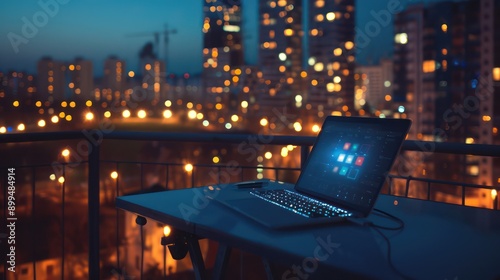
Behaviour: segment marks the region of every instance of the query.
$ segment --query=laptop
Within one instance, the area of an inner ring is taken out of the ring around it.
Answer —
[[[211,198],[220,203],[267,227],[277,229],[308,227],[312,225],[336,223],[350,218],[365,217],[370,213],[411,125],[411,120],[385,118],[327,116],[295,185],[271,180],[257,180],[223,185]]]

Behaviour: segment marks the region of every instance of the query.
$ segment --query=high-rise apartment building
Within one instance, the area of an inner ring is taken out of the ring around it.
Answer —
[[[126,75],[126,65],[125,61],[114,56],[110,56],[104,63],[104,74],[102,84],[102,98],[103,98],[109,101],[114,100],[119,100],[123,99],[127,84]]]
[[[59,61],[55,61],[48,57],[44,57],[38,62],[37,67],[37,91],[42,101],[43,100],[53,101],[56,100],[64,100],[67,86],[65,76],[66,67],[64,63]]]
[[[141,87],[145,90],[147,94],[147,98],[143,98],[141,97],[136,99],[146,102],[151,102],[148,104],[154,105],[158,104],[159,101],[165,99],[167,88],[166,77],[165,62],[151,57],[145,57],[141,59],[141,66],[142,74]],[[139,96],[143,94],[139,94]]]
[[[303,12],[301,0],[283,0],[275,1],[259,0],[259,40],[258,53],[259,65],[262,72],[261,82],[263,86],[258,90],[259,105],[262,109],[263,114],[270,111],[272,108],[282,110],[288,106],[294,106],[295,96],[304,94],[304,83],[305,73],[302,66],[303,62]]]
[[[229,111],[238,109],[232,107],[237,106],[235,102],[231,102],[241,90],[242,77],[244,61],[242,38],[242,10],[241,1],[222,0],[204,0],[204,4],[203,11],[204,15],[202,32],[204,33],[203,46],[203,61],[202,84],[204,99],[206,105],[205,109],[209,110],[208,117],[210,121],[217,121],[223,124],[226,120],[223,118]]]
[[[308,109],[322,116],[323,112],[329,115],[332,111],[346,115],[354,114],[354,84],[355,48],[354,40],[355,32],[355,15],[354,0],[310,0],[309,9],[308,45],[309,49],[308,58],[310,84],[306,100]]]
[[[67,74],[69,74],[69,81],[68,85],[70,93],[70,97],[72,98],[91,99],[94,95],[93,70],[93,66],[92,61],[81,58],[77,58],[67,66]]]
[[[497,31],[500,30],[500,20],[495,16],[500,7],[500,0],[482,0],[478,1],[450,2],[439,3],[429,6],[418,5],[410,7],[395,17],[394,83],[393,100],[407,103],[408,115],[413,121],[410,137],[415,139],[469,143],[492,144],[498,139],[498,117],[500,113],[500,101],[494,96],[499,89],[500,56],[498,50],[500,39]],[[434,170],[438,176],[451,174],[453,180],[489,185],[500,181],[497,174],[498,164],[494,164],[494,159],[468,156],[449,155],[445,158],[436,155],[427,159],[429,168],[424,173]]]
[[[393,64],[391,60],[387,59],[382,59],[378,65],[358,66],[355,71],[355,79],[356,83],[355,94],[355,108],[367,110],[372,113],[380,112],[386,109],[390,109],[390,102],[392,97]]]

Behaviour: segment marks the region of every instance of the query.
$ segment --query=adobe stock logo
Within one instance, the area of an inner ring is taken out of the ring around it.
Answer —
[[[20,19],[23,23],[20,34],[12,32],[7,33],[7,37],[15,53],[19,53],[19,46],[22,44],[27,44],[29,40],[35,37],[38,33],[40,28],[42,28],[48,24],[50,18],[52,18],[58,14],[60,6],[66,4],[71,0],[39,0],[38,5],[42,9],[37,11],[32,15],[31,20],[25,16]]]

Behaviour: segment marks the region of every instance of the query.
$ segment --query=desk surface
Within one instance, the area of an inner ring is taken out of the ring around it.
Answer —
[[[387,261],[387,245],[384,239],[372,228],[349,223],[313,227],[306,230],[277,231],[266,228],[244,217],[207,197],[217,191],[210,187],[196,188],[117,197],[116,204],[118,208],[167,224],[184,231],[220,242],[265,257],[271,261],[277,261],[290,267],[283,279],[301,279],[305,276],[327,276],[331,279],[335,279],[334,275],[383,279],[395,279],[399,278]],[[393,196],[381,195],[376,202],[375,208],[388,212],[405,221],[405,229],[397,231],[381,230],[389,238],[391,245],[392,263],[402,273],[416,279],[500,279],[500,211],[489,210]],[[377,224],[394,226],[394,222],[372,213],[367,219]]]

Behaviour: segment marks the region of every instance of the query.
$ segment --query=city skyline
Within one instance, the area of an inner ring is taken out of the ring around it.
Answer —
[[[138,56],[143,46],[148,42],[154,42],[153,32],[162,32],[168,23],[168,30],[175,30],[175,34],[171,34],[168,50],[171,59],[167,71],[178,74],[187,73],[200,73],[202,69],[203,21],[202,1],[198,0],[178,1],[179,2],[149,1],[149,5],[137,7],[136,2],[131,0],[119,3],[90,1],[84,3],[58,0],[41,0],[29,6],[12,1],[4,2],[0,15],[5,24],[0,25],[0,57],[1,61],[0,70],[5,72],[13,70],[34,73],[36,68],[36,62],[47,55],[56,60],[71,61],[78,57],[94,61],[94,73],[98,76],[102,75],[104,61],[111,55],[125,60],[131,71],[139,68]],[[258,15],[256,1],[232,0],[243,4],[243,22],[245,50],[245,63],[249,65],[257,65]],[[357,55],[358,62],[364,64],[377,61],[382,57],[390,56],[392,47],[392,25],[385,26],[384,22],[379,22],[380,31],[374,33],[364,48],[368,49],[371,45],[383,46],[379,48],[369,48],[370,52],[361,50]],[[373,1],[357,0],[356,19],[357,28],[361,30],[377,19],[374,14],[387,9],[388,5],[401,7],[422,1],[407,0]],[[425,3],[438,2],[443,0],[426,0]],[[132,36],[138,33],[145,36]]]

